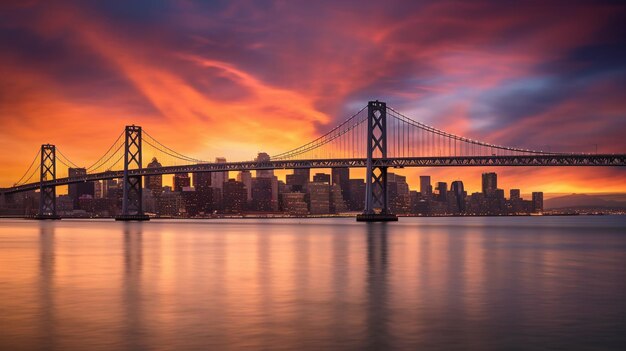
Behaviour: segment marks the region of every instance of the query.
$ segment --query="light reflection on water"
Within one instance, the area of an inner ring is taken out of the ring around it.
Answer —
[[[205,349],[306,349],[527,349],[531,348],[626,349],[626,218],[618,216],[592,217],[456,218],[403,218],[399,223],[364,224],[348,219],[184,221],[154,221],[147,223],[120,223],[109,221],[75,221],[45,222],[0,220],[0,349],[100,350]]]

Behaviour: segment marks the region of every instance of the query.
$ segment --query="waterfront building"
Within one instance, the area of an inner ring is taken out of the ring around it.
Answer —
[[[273,191],[272,186],[272,178],[258,177],[252,179],[252,203],[251,210],[256,211],[273,211],[272,200]]]
[[[297,216],[304,216],[308,214],[308,208],[307,204],[305,200],[305,193],[299,192],[287,192],[281,194],[283,207],[283,210],[290,215]]]
[[[339,184],[333,184],[330,188],[330,212],[335,214],[347,212],[347,207],[342,195],[341,188]]]
[[[543,211],[543,192],[533,192],[532,195],[532,212],[537,213],[542,213]]]
[[[350,198],[348,202],[348,209],[351,211],[363,211],[364,207],[365,199],[365,189],[366,185],[363,179],[349,179],[349,189]]]
[[[224,213],[230,213],[239,214],[243,212],[246,208],[247,200],[247,190],[244,183],[240,181],[233,179],[229,179],[223,186],[223,193]]]
[[[314,215],[323,214],[328,214],[330,211],[330,188],[328,182],[314,182],[309,183],[307,187],[309,195],[309,212]]]

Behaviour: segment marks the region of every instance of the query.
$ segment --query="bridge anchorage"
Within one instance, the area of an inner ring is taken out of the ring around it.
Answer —
[[[382,221],[397,221],[398,217],[389,211],[387,184],[387,166],[374,166],[374,159],[387,159],[387,110],[386,103],[377,100],[368,102],[367,139],[366,183],[365,206],[364,212],[356,217],[357,221],[369,222]]]
[[[132,169],[142,170],[142,131],[141,127],[132,125],[133,126],[126,126],[124,136],[124,160],[123,183],[122,214],[114,218],[119,221],[145,221],[150,220],[148,216],[144,214],[142,200],[142,175],[129,175],[129,170]]]
[[[56,212],[56,189],[54,185],[44,185],[46,181],[54,181],[56,178],[56,149],[55,145],[47,144],[41,145],[40,157],[40,193],[39,212],[35,217],[35,219],[60,219]]]

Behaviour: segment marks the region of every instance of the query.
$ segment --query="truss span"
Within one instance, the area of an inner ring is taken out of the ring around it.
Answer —
[[[504,156],[469,156],[447,157],[413,157],[378,159],[374,160],[374,166],[399,168],[410,167],[483,167],[512,166],[516,167],[533,166],[626,166],[626,154],[568,155],[538,155]],[[366,158],[355,158],[353,159],[321,159],[299,160],[274,160],[262,162],[250,161],[245,162],[207,163],[178,166],[172,166],[129,170],[129,176],[139,176],[162,175],[180,173],[269,170],[311,168],[333,168],[344,167],[359,168],[366,167]],[[59,186],[84,182],[119,178],[123,178],[123,170],[118,171],[109,171],[72,177],[59,178],[42,183],[35,182],[5,189],[0,191],[7,194],[38,189],[41,185],[46,186]]]

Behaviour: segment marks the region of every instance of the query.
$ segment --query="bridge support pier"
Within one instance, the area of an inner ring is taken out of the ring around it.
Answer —
[[[142,169],[142,131],[140,126],[126,126],[125,133],[125,140],[123,184],[122,214],[114,218],[119,221],[144,221],[149,220],[148,216],[144,214],[142,205],[143,201],[142,196],[142,175],[129,176],[129,168]]]
[[[367,157],[366,168],[366,184],[365,209],[363,213],[357,216],[356,220],[364,222],[391,221],[397,221],[398,217],[390,212],[388,205],[387,182],[387,166],[376,165],[375,161],[387,158],[387,149],[386,120],[387,114],[386,103],[377,101],[370,101],[368,104]]]
[[[56,190],[54,185],[50,186],[44,186],[44,181],[56,180],[56,150],[55,145],[47,144],[41,145],[40,178],[40,193],[39,212],[34,218],[39,220],[52,219],[59,219],[62,218],[56,214]]]

